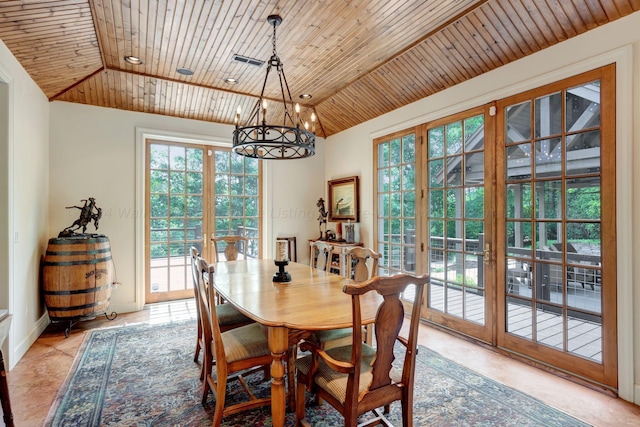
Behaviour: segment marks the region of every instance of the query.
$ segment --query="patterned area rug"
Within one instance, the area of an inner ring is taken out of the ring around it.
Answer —
[[[214,398],[211,394],[205,406],[200,403],[201,385],[199,378],[199,365],[193,362],[195,335],[195,321],[152,326],[147,324],[96,330],[88,333],[65,383],[61,388],[45,422],[46,426],[210,426],[214,405]],[[417,360],[414,408],[414,426],[589,426],[584,423],[527,395],[498,383],[457,364],[424,347],[420,347]],[[271,426],[270,409],[267,407],[224,418],[223,426]],[[308,401],[307,418],[314,426],[336,426],[344,424],[342,417],[328,404],[317,406]],[[264,381],[261,373],[250,380],[259,390],[258,394],[269,394],[269,381]],[[394,404],[388,418],[395,425],[402,425],[399,405]],[[229,399],[238,398],[242,393],[240,385],[230,385]],[[294,425],[294,414],[287,414],[286,423],[289,427]]]

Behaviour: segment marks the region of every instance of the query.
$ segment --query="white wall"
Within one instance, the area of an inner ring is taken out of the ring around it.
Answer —
[[[144,196],[136,194],[136,186],[142,175],[136,175],[136,165],[142,173],[144,161],[136,158],[136,144],[141,145],[140,134],[195,141],[230,143],[233,126],[61,102],[52,102],[51,107],[51,163],[50,233],[53,237],[77,218],[78,210],[66,210],[64,206],[77,205],[83,199],[92,196],[103,211],[99,232],[109,236],[118,281],[122,284],[112,292],[110,309],[120,312],[130,312],[142,308],[144,291],[140,245],[136,251],[136,234],[141,229],[135,224],[143,224],[137,214],[136,198]],[[268,219],[265,232],[265,253],[270,256],[275,245],[275,236],[295,235],[300,243],[312,236],[315,227],[308,214],[322,193],[324,177],[324,142],[320,139],[316,156],[308,159],[291,161],[270,161],[265,163],[265,183],[268,195],[264,207]],[[88,231],[94,231],[91,224]]]
[[[640,104],[640,29],[640,13],[635,13],[624,18],[473,79],[328,138],[325,171],[327,179],[356,174],[361,174],[361,205],[364,212],[361,229],[367,244],[373,244],[372,234],[374,216],[366,213],[373,211],[373,139],[385,135],[474,107],[592,69],[615,62],[617,66],[617,160],[618,290],[619,390],[621,398],[640,403],[640,316],[634,316],[633,307],[640,307],[639,276],[640,227],[636,226],[640,205],[640,173],[632,166],[640,164],[640,150],[634,150],[640,143],[640,123],[638,111]]]
[[[286,161],[272,161],[268,162],[269,173],[267,185],[270,196],[267,200],[266,214],[270,217],[272,232],[267,242],[271,254],[275,246],[275,237],[295,236],[297,245],[297,258],[299,263],[308,263],[309,257],[309,239],[314,239],[318,237],[318,211],[316,205],[319,198],[324,197],[326,183],[324,174],[325,152],[326,141],[320,138],[316,143],[316,153],[312,158]]]
[[[374,195],[373,183],[374,179],[373,156],[373,144],[367,129],[368,125],[374,125],[375,120],[362,125],[349,129],[327,139],[327,161],[325,165],[325,174],[327,180],[337,179],[352,176],[359,176],[359,184],[360,212],[359,216],[360,228],[360,241],[367,247],[373,247],[374,243],[373,234],[373,226],[375,218],[375,212],[373,211]],[[329,223],[328,228],[336,230],[336,223]],[[325,187],[325,200],[327,200],[327,191]]]
[[[7,156],[2,159],[0,197],[3,213],[0,223],[2,242],[0,252],[0,308],[8,308],[13,317],[6,353],[9,368],[13,367],[41,332],[43,308],[39,292],[39,280],[40,258],[47,243],[47,231],[49,188],[48,182],[49,130],[49,101],[0,40],[0,81],[4,81],[3,98],[4,106],[0,110],[4,117],[0,122],[7,124],[0,137],[1,153]]]

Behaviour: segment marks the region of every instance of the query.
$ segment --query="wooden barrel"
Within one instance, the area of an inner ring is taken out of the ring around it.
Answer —
[[[62,320],[89,319],[105,313],[108,307],[112,286],[114,282],[114,269],[109,240],[106,236],[76,236],[64,238],[50,238],[44,261],[42,278],[45,302],[51,320]]]

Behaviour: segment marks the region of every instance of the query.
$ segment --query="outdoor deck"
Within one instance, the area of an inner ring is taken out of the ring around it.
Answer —
[[[190,289],[193,287],[191,275],[191,261],[190,256],[178,256],[155,258],[151,258],[150,273],[151,293],[157,292],[180,291]],[[220,252],[218,256],[221,261],[225,260],[224,252]]]
[[[535,317],[531,312],[532,308],[521,300],[511,298],[507,305],[508,332],[526,339],[532,340],[534,326],[531,319],[536,318],[535,326],[537,339],[539,343],[562,350],[563,342],[563,320],[561,314],[556,314],[545,306],[536,310]],[[574,354],[596,362],[602,362],[602,325],[594,320],[589,320],[568,316],[567,334],[567,351]],[[463,298],[466,294],[464,310],[464,318],[469,321],[485,325],[485,302],[483,296],[469,291],[464,295],[462,291],[452,288],[448,288],[446,297],[447,303],[447,313],[463,318]],[[443,285],[430,283],[429,307],[444,311],[445,294]],[[590,306],[594,304],[597,297],[593,292],[575,292],[568,295],[574,306]],[[551,301],[560,301],[561,293],[551,291]]]

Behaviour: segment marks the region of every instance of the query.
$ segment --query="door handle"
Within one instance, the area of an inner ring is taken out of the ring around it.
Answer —
[[[484,261],[485,265],[489,265],[491,260],[490,257],[491,253],[490,248],[490,244],[488,243],[485,244],[484,257]]]

